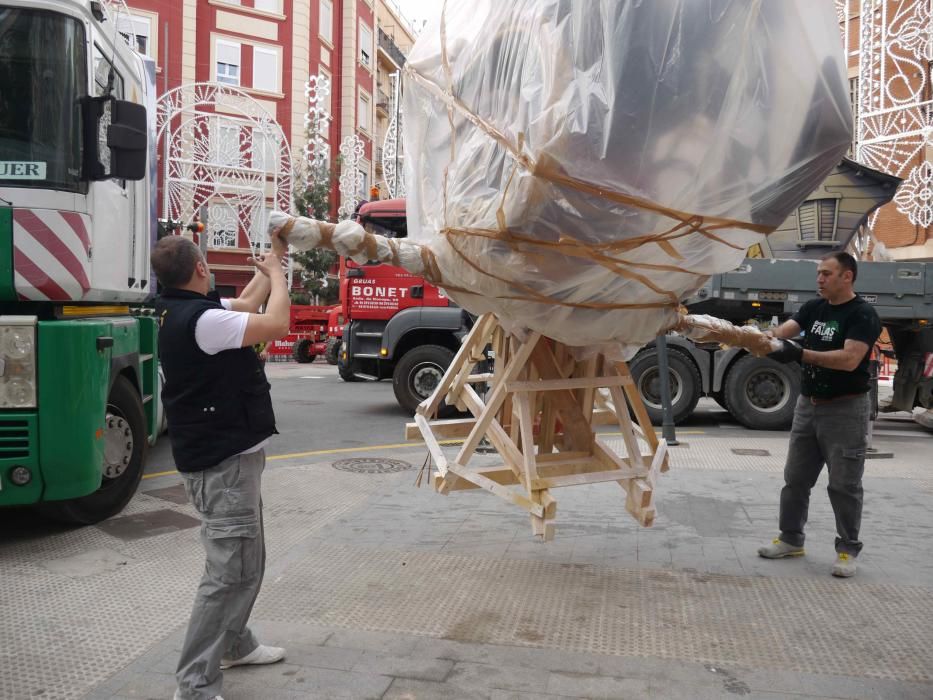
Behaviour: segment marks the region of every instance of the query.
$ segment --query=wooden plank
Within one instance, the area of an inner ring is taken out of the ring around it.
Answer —
[[[548,477],[540,477],[534,485],[538,488],[544,488],[551,489],[563,487],[606,482],[631,480],[637,474],[636,470],[623,470],[613,469],[604,471],[593,471],[586,473]]]
[[[616,406],[616,411],[627,410],[627,406],[630,405],[636,416],[637,421],[642,430],[643,435],[647,440],[653,451],[657,448],[657,438],[643,402],[636,385],[633,383],[624,385],[624,390],[628,400],[628,404],[623,403],[623,406]],[[631,378],[631,374],[629,369],[627,363],[621,361],[614,363],[617,372],[622,376]]]
[[[595,395],[597,391],[597,387],[587,387],[581,393],[581,398],[580,402],[581,410],[587,423],[592,425],[592,418],[594,406]],[[591,367],[587,369],[587,376],[602,376],[603,360],[602,354],[590,360]]]
[[[494,388],[487,404],[482,408],[481,413],[474,410],[465,396],[465,402],[477,418],[477,422],[464,442],[456,461],[461,464],[466,464],[480,441],[494,421],[497,413],[508,394],[506,384],[514,378],[525,366],[529,358],[538,345],[541,338],[540,334],[532,333],[527,340],[510,359],[508,367],[504,370],[503,375]],[[482,402],[471,386],[466,385],[462,388],[465,395],[472,394],[482,407]]]
[[[498,321],[492,313],[482,315],[477,321],[461,345],[447,370],[432,395],[420,404],[416,410],[422,415],[433,416],[444,397],[448,394],[460,368],[471,359],[474,346],[485,347],[488,341],[488,337]]]
[[[490,441],[505,461],[512,463],[519,469],[523,459],[521,453],[507,433],[497,421],[492,421],[486,434]],[[464,399],[470,408],[471,412],[479,413],[483,404],[480,398],[472,387],[466,386],[464,392]]]
[[[539,517],[543,517],[544,509],[541,504],[534,503],[526,497],[497,483],[485,476],[456,463],[450,463],[450,471],[463,479],[470,481],[480,487],[518,506]]]
[[[533,436],[533,419],[531,411],[531,404],[534,399],[534,395],[524,394],[519,394],[516,399],[518,407],[520,428],[522,439],[522,449],[524,482],[530,495],[532,489],[531,482],[538,478],[535,451],[536,447]]]
[[[623,439],[626,445],[627,455],[631,461],[636,461],[640,463],[644,461],[636,438],[634,428],[628,412],[626,402],[621,389],[618,386],[608,387],[613,401],[617,408],[616,413]]]
[[[581,412],[574,393],[569,390],[559,390],[549,393],[549,398],[554,404],[562,420],[564,428],[564,441],[573,449],[588,449],[592,443],[593,433],[591,426],[586,421]],[[559,368],[552,352],[544,344],[540,344],[532,355],[532,359],[544,379],[560,379]]]
[[[475,473],[485,477],[503,486],[512,486],[520,483],[518,476],[508,466],[502,465],[479,468],[470,468],[470,473]],[[455,483],[448,487],[450,491],[468,490],[482,488],[474,483],[458,477]]]
[[[511,392],[528,392],[570,390],[594,388],[605,388],[613,386],[623,386],[631,382],[631,378],[604,376],[602,377],[575,377],[564,379],[559,379],[527,381],[513,381],[507,383],[506,389]]]
[[[414,418],[429,451],[437,466],[437,470],[442,474],[446,474],[448,467],[447,460],[440,447],[425,416],[419,414],[415,414]]]
[[[465,437],[469,433],[476,421],[476,418],[466,418],[462,419],[451,419],[430,421],[429,426],[435,438],[439,440],[448,439],[457,439]],[[421,438],[422,434],[417,422],[406,423],[405,440],[416,440]]]

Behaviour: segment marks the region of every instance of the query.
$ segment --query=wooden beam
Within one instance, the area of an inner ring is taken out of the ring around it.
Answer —
[[[489,478],[475,471],[469,469],[457,463],[450,463],[450,471],[463,479],[467,480],[488,491],[518,506],[539,517],[544,517],[544,509],[542,505],[534,503],[526,497],[497,483]]]
[[[446,440],[462,438],[468,435],[476,421],[475,417],[460,419],[434,420],[429,422],[430,429],[436,439],[441,440]],[[405,440],[416,440],[422,438],[422,432],[416,420],[416,422],[406,424],[405,435]]]
[[[448,393],[454,381],[461,366],[471,360],[474,346],[479,345],[485,347],[489,335],[497,324],[497,320],[493,314],[489,313],[482,315],[476,322],[460,347],[447,370],[432,395],[423,401],[416,409],[418,413],[428,416],[434,415],[442,400]]]
[[[477,418],[477,422],[464,442],[456,461],[461,464],[466,464],[490,426],[495,420],[496,414],[507,396],[506,384],[523,370],[529,358],[541,340],[540,334],[533,333],[511,358],[502,376],[495,385],[488,402],[483,406],[481,401],[471,386],[463,385],[463,394],[475,396],[482,408],[480,412],[475,411],[465,396],[464,400]]]
[[[629,378],[615,376],[617,377],[590,377],[572,378],[551,380],[517,381],[508,382],[505,390],[516,393],[527,392],[585,389],[592,388],[601,388],[614,386],[619,387],[631,382]]]
[[[536,487],[549,489],[587,484],[617,481],[624,481],[631,480],[636,474],[635,470],[621,470],[596,471],[569,475],[538,478],[535,484]]]
[[[446,474],[448,467],[448,462],[439,445],[425,416],[419,414],[415,414],[414,418],[428,449],[436,464],[438,471],[442,474]]]

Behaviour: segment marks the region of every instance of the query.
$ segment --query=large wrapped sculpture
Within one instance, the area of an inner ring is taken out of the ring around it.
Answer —
[[[710,275],[736,268],[749,247],[779,225],[839,161],[852,139],[846,68],[832,3],[807,0],[511,0],[468,3],[443,3],[440,17],[421,34],[404,69],[403,127],[409,239],[385,239],[348,220],[335,225],[273,214],[269,223],[297,247],[328,247],[359,262],[378,260],[400,265],[446,290],[457,303],[480,316],[432,395],[421,403],[406,436],[422,435],[435,462],[434,484],[440,492],[480,487],[528,511],[536,535],[553,538],[556,503],[552,488],[616,481],[626,492],[626,508],[643,526],[653,523],[655,477],[667,468],[666,442],[657,438],[624,359],[661,332],[671,329],[767,353],[770,340],[754,328],[737,328],[715,318],[681,316],[680,300],[701,287]],[[625,445],[621,452],[609,447],[593,429],[602,414],[618,422]],[[488,467],[467,465],[483,437],[492,442],[504,464]],[[474,415],[468,420],[432,421],[444,400]],[[492,376],[471,373],[492,346],[496,366]],[[440,449],[439,437],[465,438],[454,460]],[[489,382],[484,399],[471,384]]]
[[[481,1],[445,4],[441,16],[423,32],[406,63],[403,114],[409,238],[430,248],[443,285],[456,301],[475,313],[494,311],[507,329],[529,328],[575,347],[621,343],[627,355],[677,321],[678,301],[701,286],[708,275],[736,268],[748,247],[782,222],[837,164],[852,140],[846,68],[832,3],[797,0],[736,2],[731,0],[574,1],[566,0]]]

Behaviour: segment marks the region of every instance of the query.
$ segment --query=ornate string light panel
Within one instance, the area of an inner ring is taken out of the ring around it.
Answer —
[[[289,145],[280,126],[256,100],[237,87],[218,83],[194,83],[170,90],[160,98],[157,108],[157,136],[162,157],[162,216],[187,224],[206,206],[208,248],[240,248],[241,234],[245,236],[254,255],[262,251],[267,242],[266,221],[269,210],[292,211],[293,169]]]
[[[357,201],[361,196],[361,191],[363,187],[363,176],[358,167],[364,156],[364,142],[355,134],[351,134],[344,139],[340,146],[341,162],[341,173],[339,179],[339,189],[341,202],[338,212],[338,219],[343,220],[351,217],[355,209]]]
[[[308,135],[308,141],[305,152],[307,164],[312,172],[316,172],[327,167],[330,157],[330,148],[327,138],[332,117],[329,112],[331,88],[330,79],[324,75],[311,75],[306,83],[305,92],[308,102],[308,111],[304,119],[304,125]]]
[[[926,228],[933,224],[933,170],[928,157],[929,149],[933,148],[933,100],[931,96],[931,62],[933,58],[933,0],[834,0],[850,65],[857,58],[858,76],[850,79],[856,135],[853,157],[867,166],[902,177],[904,181],[895,199],[896,208],[915,225]]]
[[[399,72],[395,72],[390,75],[391,87],[391,101],[389,107],[392,116],[387,129],[382,154],[382,169],[390,198],[402,197],[406,196],[403,165],[402,141],[400,137],[402,115],[400,109],[400,97],[401,81]]]

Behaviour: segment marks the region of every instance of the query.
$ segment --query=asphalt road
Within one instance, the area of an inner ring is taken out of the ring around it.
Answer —
[[[395,401],[391,380],[348,383],[341,380],[336,368],[319,359],[313,363],[302,365],[292,362],[266,364],[280,434],[273,437],[266,454],[271,456],[329,452],[364,447],[390,446],[404,443],[404,424],[412,419]],[[721,437],[747,437],[752,444],[757,437],[781,435],[786,433],[747,430],[711,399],[703,399],[692,416],[675,430],[680,440],[688,441],[691,434],[714,434]],[[877,435],[915,439],[933,438],[904,413],[880,416],[874,428]],[[150,451],[145,473],[152,475],[171,471],[175,469],[167,436],[163,436]]]

